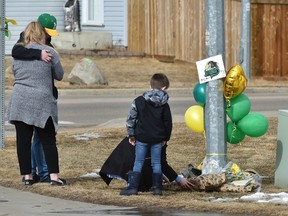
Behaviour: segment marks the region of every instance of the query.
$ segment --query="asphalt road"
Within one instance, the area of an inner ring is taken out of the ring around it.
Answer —
[[[131,104],[135,96],[124,96],[120,95],[114,96],[73,96],[61,96],[58,101],[59,107],[59,119],[63,122],[73,122],[72,126],[78,125],[95,126],[104,124],[110,121],[117,120],[120,122],[123,120],[123,126],[125,126],[125,119]],[[283,109],[288,109],[288,93],[268,93],[270,94],[265,93],[249,93],[247,95],[251,102],[251,108],[250,112],[259,112],[268,117],[277,117],[278,110]],[[179,95],[181,96],[174,95],[170,97],[169,101],[174,121],[178,122],[180,121],[184,121],[184,114],[189,107],[197,104],[193,97],[192,93],[191,95]]]
[[[117,90],[112,92],[107,91],[102,94],[94,93],[98,90],[90,91],[85,91],[79,92],[79,90],[69,91],[63,90],[60,94],[58,101],[59,122],[60,130],[63,128],[68,129],[84,127],[125,127],[125,120],[132,101],[140,93],[136,92],[121,92],[116,93]],[[268,117],[277,117],[278,111],[288,109],[288,91],[272,91],[267,88],[256,92],[252,91],[245,93],[251,101],[251,108],[250,112],[259,112]],[[188,90],[179,92],[175,91],[171,93],[169,101],[173,117],[174,122],[184,122],[184,114],[189,107],[197,104],[193,96],[192,91]],[[8,133],[14,130],[14,127],[6,122],[5,125],[5,129]],[[5,104],[8,104],[9,96],[7,94]]]

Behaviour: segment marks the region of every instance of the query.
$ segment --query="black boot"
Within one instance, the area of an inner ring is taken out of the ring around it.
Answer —
[[[162,192],[162,174],[157,173],[153,173],[152,177],[153,185],[152,190],[153,188],[153,195],[157,195],[161,196],[163,195]]]
[[[120,192],[120,195],[130,196],[131,195],[137,195],[138,193],[138,188],[140,180],[140,174],[142,174],[138,172],[134,172],[130,171],[129,173],[128,171],[128,187]]]

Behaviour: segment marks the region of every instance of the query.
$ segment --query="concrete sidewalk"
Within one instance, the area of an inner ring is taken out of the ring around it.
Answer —
[[[195,212],[163,210],[158,209],[152,209],[148,208],[144,210],[140,210],[135,207],[124,207],[107,205],[103,205],[87,203],[75,201],[65,200],[57,198],[49,197],[25,191],[16,190],[16,189],[7,188],[0,186],[0,216],[72,216],[109,216],[119,216],[123,215],[136,216],[157,216],[161,215],[170,216],[229,216],[225,214],[210,212]]]
[[[103,205],[93,204],[74,201],[59,199],[36,194],[29,192],[8,188],[0,186],[0,216],[49,216],[53,215],[58,216],[75,216],[108,215],[114,216],[119,215],[123,215],[126,213],[130,215],[140,215],[136,208],[122,207]]]

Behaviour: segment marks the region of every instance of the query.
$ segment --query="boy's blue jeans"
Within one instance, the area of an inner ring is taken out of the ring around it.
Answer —
[[[139,142],[141,141],[136,141],[135,161],[134,163],[133,172],[140,172],[141,174],[142,169],[147,153],[147,152],[150,148],[151,154],[151,163],[153,171],[153,173],[162,174],[161,161],[161,152],[163,143],[150,144]]]
[[[34,133],[33,142],[31,148],[31,157],[32,175],[34,176],[37,174],[39,177],[39,181],[42,182],[46,182],[50,181],[50,176],[48,171],[48,167],[46,163],[45,157],[42,145],[38,137],[37,131],[34,128]]]

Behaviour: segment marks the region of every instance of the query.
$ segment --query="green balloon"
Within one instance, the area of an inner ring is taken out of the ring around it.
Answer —
[[[245,134],[236,127],[235,123],[234,123],[230,121],[230,122],[227,123],[227,142],[231,144],[237,144],[241,142],[245,138]]]
[[[231,120],[231,121],[236,122],[237,122],[240,120],[250,112],[251,104],[249,98],[243,93],[238,96],[230,100],[230,107],[226,106],[226,113]]]
[[[259,113],[250,113],[240,120],[237,124],[237,128],[241,131],[246,135],[252,137],[259,137],[263,135],[267,132],[268,128],[268,119],[263,115]]]
[[[197,83],[194,88],[193,90],[193,94],[194,98],[199,105],[204,106],[206,102],[206,83],[201,83],[203,84]]]

